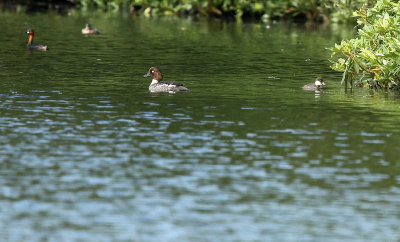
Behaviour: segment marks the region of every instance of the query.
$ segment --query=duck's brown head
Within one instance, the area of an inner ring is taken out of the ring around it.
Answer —
[[[146,77],[152,77],[153,80],[161,81],[163,78],[160,70],[156,67],[151,67],[148,72],[143,76]]]

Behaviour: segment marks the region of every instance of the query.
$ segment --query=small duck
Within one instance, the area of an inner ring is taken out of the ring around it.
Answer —
[[[45,45],[37,44],[33,44],[34,32],[34,30],[33,29],[29,29],[25,32],[28,34],[29,34],[29,38],[28,42],[27,47],[28,50],[32,50],[47,51],[48,49],[49,48]]]
[[[303,86],[303,89],[306,90],[317,91],[322,89],[322,87],[326,85],[323,79],[321,78],[323,77],[317,77],[314,83],[310,83]]]
[[[191,91],[182,84],[176,82],[170,81],[160,81],[164,78],[163,77],[160,70],[156,67],[151,67],[148,72],[143,76],[146,77],[152,77],[152,81],[149,87],[149,91],[152,93],[157,93],[166,92],[171,93],[182,92],[186,92]]]
[[[100,32],[96,29],[92,29],[91,25],[88,22],[85,27],[85,28],[82,29],[82,34],[88,35],[91,34],[100,34]]]

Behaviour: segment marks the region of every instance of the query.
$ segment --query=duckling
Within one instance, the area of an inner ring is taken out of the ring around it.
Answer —
[[[34,32],[34,30],[33,29],[29,29],[25,32],[28,34],[29,34],[29,38],[28,42],[27,47],[28,50],[32,50],[47,51],[48,49],[49,48],[45,45],[39,44],[33,44]]]
[[[166,92],[171,93],[182,92],[186,92],[191,91],[183,85],[183,84],[171,81],[160,81],[164,78],[163,77],[160,70],[156,67],[151,67],[148,72],[143,76],[146,77],[152,77],[152,81],[149,87],[149,91],[152,93],[157,93]]]
[[[96,29],[91,28],[91,26],[88,22],[85,27],[85,28],[82,29],[82,34],[88,35],[91,34],[100,34],[100,32]]]
[[[316,78],[314,83],[310,83],[303,86],[302,88],[305,90],[315,91],[323,89],[321,88],[326,85],[323,79],[321,78],[323,77],[318,77]]]

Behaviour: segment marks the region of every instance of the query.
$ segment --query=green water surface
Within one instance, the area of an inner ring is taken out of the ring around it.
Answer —
[[[397,93],[373,92],[363,89],[346,92],[340,84],[341,74],[330,71],[328,46],[356,34],[351,26],[320,26],[308,27],[285,23],[242,23],[207,20],[132,17],[128,14],[71,12],[67,17],[48,12],[31,14],[2,12],[0,16],[1,37],[0,64],[0,234],[2,241],[398,241],[400,237],[400,192],[399,139],[400,103]],[[143,76],[151,66],[159,66],[166,80],[182,82],[193,92],[174,94],[152,94],[147,90],[151,80]],[[26,50],[26,28],[35,28],[35,42],[48,45],[48,52],[31,52]],[[300,88],[318,76],[323,76],[328,87],[322,92],[305,91]],[[100,35],[84,36],[79,32],[88,21],[101,31]]]

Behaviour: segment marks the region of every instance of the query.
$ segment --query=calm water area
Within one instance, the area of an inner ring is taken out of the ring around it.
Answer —
[[[1,241],[400,241],[400,131],[400,100],[397,92],[371,92],[366,89],[345,90],[340,84],[341,74],[330,70],[328,47],[356,35],[353,26],[336,25],[308,27],[289,23],[241,23],[212,20],[132,17],[128,14],[95,12],[87,14],[76,11],[64,16],[53,13],[16,13],[0,12],[1,45],[0,56],[0,235]],[[166,80],[182,82],[193,92],[173,94],[150,94],[148,89],[151,79],[142,77],[152,65],[160,67]],[[35,42],[48,45],[48,52],[26,51],[27,36],[24,32],[29,28],[35,28]],[[305,91],[300,88],[318,76],[323,76],[328,87],[322,92]],[[101,35],[83,36],[80,31],[87,22],[100,30]]]

